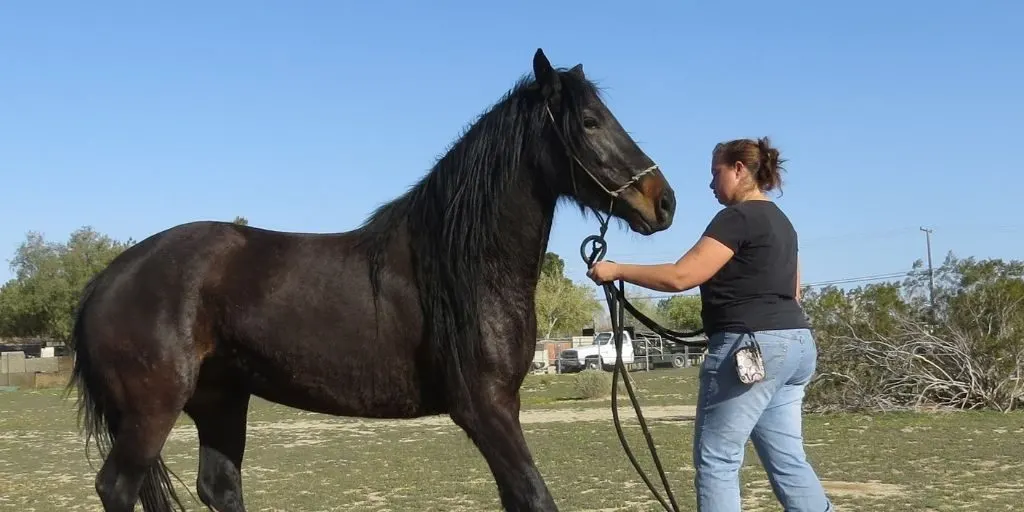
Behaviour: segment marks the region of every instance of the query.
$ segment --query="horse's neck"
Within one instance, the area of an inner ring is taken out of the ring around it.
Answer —
[[[557,196],[538,181],[537,175],[523,170],[521,177],[508,192],[499,212],[501,232],[494,242],[498,253],[506,257],[501,259],[506,263],[504,271],[512,273],[509,277],[533,285],[539,277],[541,264],[548,245],[557,200]]]

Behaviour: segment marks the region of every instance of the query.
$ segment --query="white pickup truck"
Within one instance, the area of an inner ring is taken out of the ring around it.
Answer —
[[[611,369],[616,363],[616,352],[612,331],[596,333],[592,344],[564,350],[560,353],[556,364],[560,373],[580,371],[584,369]],[[623,364],[629,365],[634,362],[634,350],[632,337],[628,331],[624,329],[623,333],[622,354]]]

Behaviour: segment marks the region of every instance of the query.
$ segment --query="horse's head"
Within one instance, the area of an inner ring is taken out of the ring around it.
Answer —
[[[656,165],[619,123],[600,97],[597,89],[585,76],[581,64],[566,71],[555,70],[539,48],[534,56],[533,67],[537,90],[544,100],[547,110],[545,116],[551,125],[550,152],[557,162],[562,162],[555,180],[562,189],[561,193],[574,197],[578,203],[625,220],[633,231],[647,235],[666,229],[672,224],[676,205],[674,191]]]

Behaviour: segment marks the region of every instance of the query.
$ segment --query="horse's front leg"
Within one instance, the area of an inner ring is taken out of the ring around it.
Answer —
[[[479,389],[490,390],[471,399],[472,409],[462,406],[455,407],[451,414],[453,421],[465,431],[486,459],[498,486],[501,502],[505,511],[524,512],[552,512],[558,509],[540,473],[535,465],[525,439],[519,420],[520,404],[517,391],[489,382],[480,382]]]

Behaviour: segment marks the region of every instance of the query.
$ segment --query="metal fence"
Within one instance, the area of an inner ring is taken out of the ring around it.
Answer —
[[[589,336],[580,336],[540,339],[537,344],[532,370],[535,373],[571,373],[587,369],[609,369],[615,363],[616,355],[610,332]],[[664,340],[654,332],[630,332],[629,340],[624,340],[623,359],[627,369],[649,371],[659,367],[682,368],[698,365],[703,361],[705,349],[680,345]],[[703,336],[698,336],[686,341],[707,341]]]

